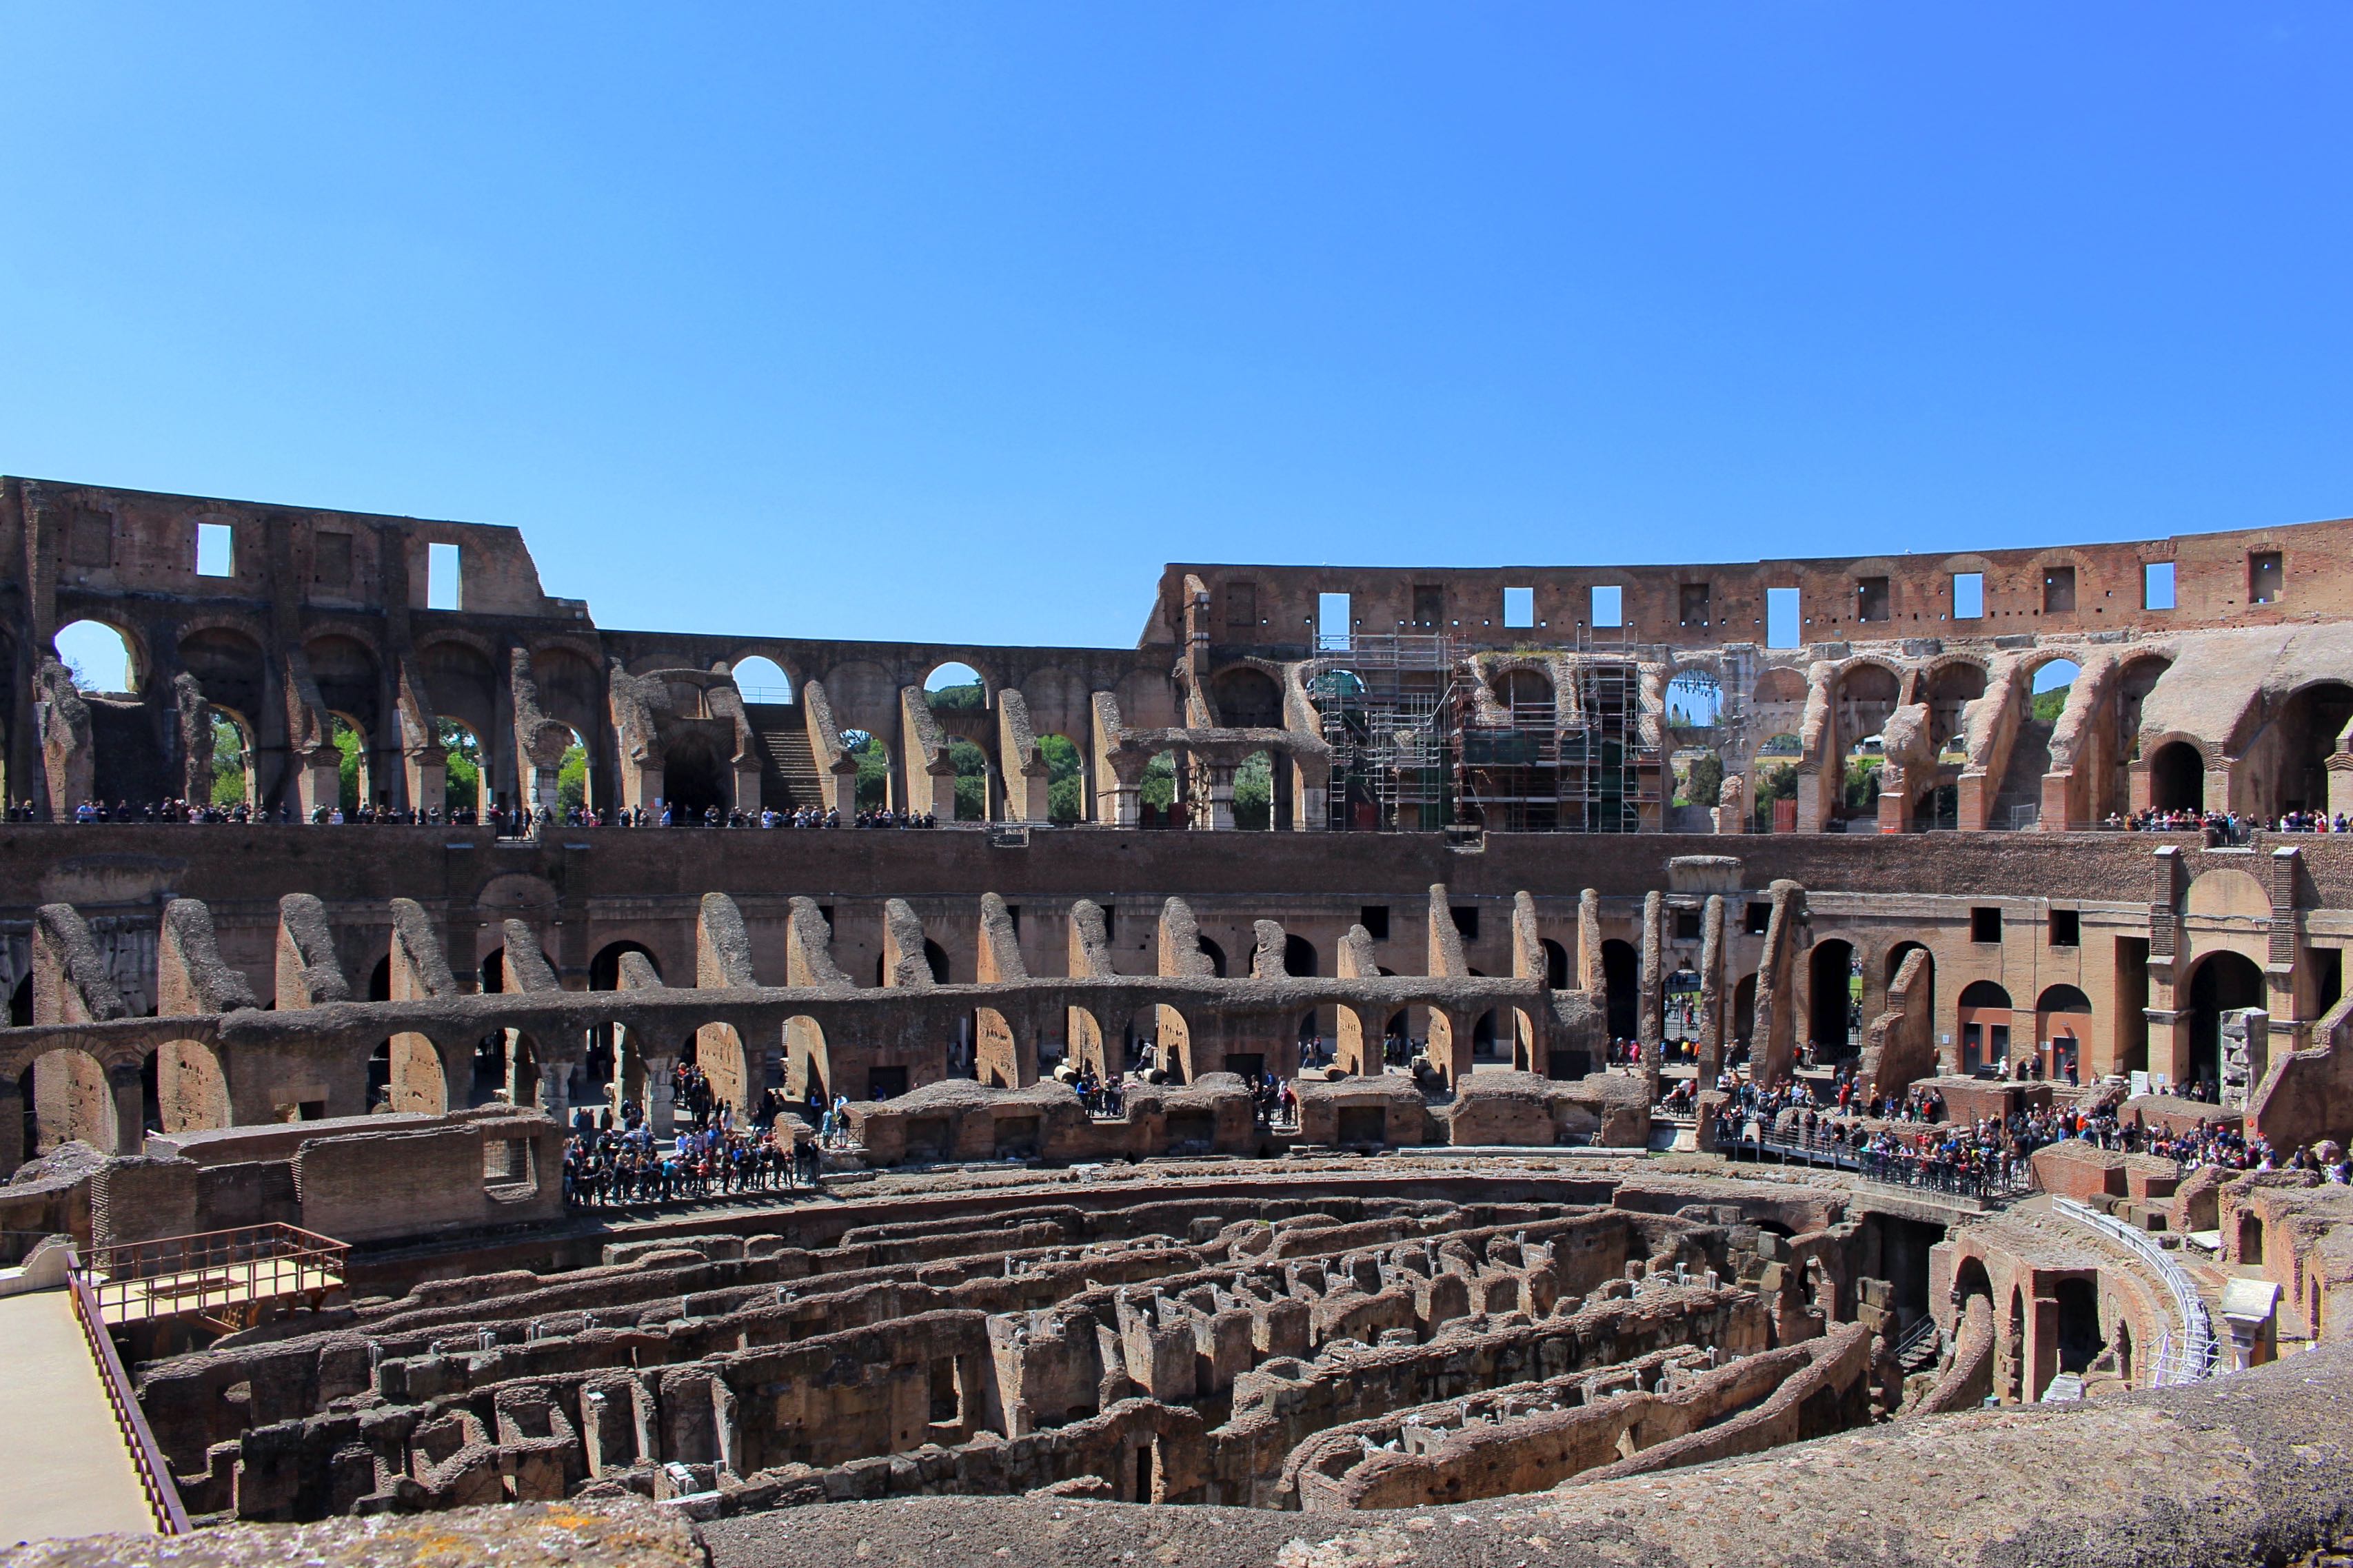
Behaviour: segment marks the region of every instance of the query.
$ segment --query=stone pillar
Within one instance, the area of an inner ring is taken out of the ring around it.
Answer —
[[[579,1064],[575,1058],[540,1060],[535,1103],[565,1132],[569,1133],[571,1111],[570,1090],[572,1074]]]
[[[674,1056],[649,1056],[645,1057],[646,1077],[646,1103],[648,1122],[655,1137],[660,1140],[672,1137],[675,1128],[672,1079],[676,1059]]]
[[[26,1153],[23,1141],[23,1115],[25,1104],[19,1084],[13,1079],[0,1079],[0,1178],[5,1178],[23,1163]]]
[[[1236,767],[1228,762],[1218,760],[1208,763],[1208,815],[1206,826],[1213,830],[1230,831],[1234,826],[1232,795]]]
[[[2059,1373],[2058,1336],[2059,1309],[2055,1297],[2037,1294],[2028,1307],[2028,1321],[2021,1337],[2021,1352],[2025,1363],[2021,1389],[2022,1402],[2035,1403]]]
[[[1662,893],[1655,889],[1644,896],[1637,1034],[1644,1073],[1656,1097],[1663,1043],[1663,1014],[1666,963],[1665,905]]]
[[[1725,1015],[1729,1001],[1725,992],[1725,966],[1726,905],[1721,894],[1707,897],[1703,920],[1703,945],[1700,967],[1701,1011],[1696,1048],[1699,1089],[1712,1089],[1721,1070],[1725,1037]]]
[[[144,1141],[143,1081],[142,1069],[137,1063],[125,1063],[108,1068],[106,1076],[113,1105],[115,1131],[113,1153],[125,1156],[142,1154]]]

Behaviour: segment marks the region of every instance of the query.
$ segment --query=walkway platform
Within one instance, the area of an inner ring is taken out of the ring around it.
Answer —
[[[155,1534],[156,1521],[79,1319],[70,1289],[51,1289],[0,1297],[0,1544],[111,1533]]]

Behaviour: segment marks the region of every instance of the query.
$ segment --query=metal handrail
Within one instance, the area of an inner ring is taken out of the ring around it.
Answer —
[[[1891,1353],[1898,1361],[1916,1349],[1923,1343],[1941,1334],[1941,1330],[1933,1315],[1925,1316],[1901,1337]]]
[[[2204,1303],[2186,1273],[2142,1232],[2077,1200],[2063,1196],[2053,1196],[2054,1210],[2123,1244],[2154,1269],[2171,1294],[2183,1328],[2186,1343],[2176,1345],[2169,1329],[2162,1340],[2150,1386],[2200,1381],[2214,1375],[2218,1360],[2218,1346]]]
[[[172,1537],[189,1533],[191,1527],[180,1495],[103,1321],[100,1304],[78,1262],[69,1267],[69,1284],[77,1318],[89,1346],[109,1403],[160,1534]]]
[[[301,1291],[277,1289],[278,1266],[291,1263],[298,1281],[306,1267],[341,1279],[350,1248],[348,1245],[281,1222],[260,1226],[93,1247],[80,1271],[90,1279],[100,1308],[115,1308],[117,1321],[143,1320],[204,1311],[215,1306],[241,1306]],[[137,1288],[142,1282],[181,1275],[198,1276],[194,1289],[164,1299]],[[272,1288],[264,1291],[260,1276],[265,1265],[270,1269]]]

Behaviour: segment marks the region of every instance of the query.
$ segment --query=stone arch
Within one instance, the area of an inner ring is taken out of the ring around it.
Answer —
[[[1550,938],[1539,938],[1539,945],[1544,954],[1546,984],[1550,990],[1566,991],[1571,987],[1571,973],[1567,949],[1562,943]]]
[[[24,1147],[27,1160],[49,1153],[66,1142],[79,1141],[105,1154],[136,1154],[138,1120],[126,1119],[117,1079],[100,1056],[62,1043],[42,1050],[24,1069],[20,1079],[26,1133]]]
[[[2057,1079],[2067,1079],[2071,1066],[2080,1075],[2085,1065],[2085,1052],[2092,1036],[2093,1010],[2088,995],[2074,984],[2061,983],[2046,986],[2035,1001],[2036,1041],[2047,1075]]]
[[[1274,729],[1283,728],[1282,693],[1274,677],[1260,667],[1248,663],[1231,666],[1217,673],[1209,681],[1209,698],[1219,724],[1228,728]]]
[[[1957,1001],[1960,1068],[1966,1074],[1981,1067],[2002,1067],[2009,1059],[2014,1015],[2009,992],[1995,981],[1980,979],[1963,987]]]
[[[1854,1016],[1857,1006],[1852,991],[1857,952],[1852,942],[1841,938],[1831,937],[1816,941],[1808,954],[1810,1040],[1819,1050],[1827,1047],[1835,1058],[1848,1055],[1858,1025]]]
[[[786,1093],[797,1104],[828,1103],[834,1092],[828,1043],[824,1028],[818,1019],[807,1015],[796,1015],[786,1019],[783,1027],[786,1062]]]
[[[215,624],[186,631],[180,637],[176,651],[181,667],[195,679],[206,701],[217,708],[230,710],[246,720],[249,731],[258,727],[258,721],[271,710],[267,659],[260,641],[244,629]]]
[[[2266,1006],[2264,974],[2254,960],[2231,949],[2221,949],[2198,957],[2187,976],[2183,993],[2188,1000],[2189,1034],[2185,1089],[2210,1098],[2221,1083],[2221,1014],[2239,1008],[2259,1008]]]
[[[2161,813],[2179,811],[2204,812],[2207,760],[2200,745],[2188,739],[2172,739],[2156,746],[2148,757],[2151,808]]]
[[[978,668],[958,658],[937,661],[927,670],[920,684],[931,707],[994,709],[995,688]],[[961,695],[950,697],[947,693],[963,693],[978,687],[977,701]]]
[[[1556,721],[1557,698],[1555,685],[1547,671],[1531,662],[1520,662],[1505,666],[1495,672],[1490,683],[1497,703],[1511,714],[1514,727],[1549,729]]]
[[[755,1110],[752,1100],[765,1085],[755,1082],[760,1075],[739,1031],[731,1023],[716,1019],[699,1025],[691,1042],[694,1060],[703,1073],[714,1103],[734,1106],[740,1123]]]
[[[1884,997],[1885,987],[1892,984],[1906,958],[1915,951],[1923,954],[1923,968],[1920,979],[1921,991],[1915,1003],[1932,1022],[1936,1018],[1935,1005],[1935,960],[1933,952],[1923,942],[1906,940],[1896,943],[1889,949],[1883,963],[1879,994]]]
[[[729,660],[729,673],[746,703],[789,705],[795,702],[797,685],[782,665],[764,653],[753,653]]]
[[[1632,944],[1618,939],[1608,939],[1600,945],[1609,1033],[1613,1040],[1636,1038],[1639,1027],[1639,955]]]
[[[1874,658],[1852,659],[1839,668],[1831,689],[1839,756],[1854,755],[1866,739],[1879,735],[1901,701],[1904,674],[1894,665]]]
[[[662,798],[681,822],[700,822],[708,809],[727,810],[732,799],[732,782],[727,760],[722,757],[710,731],[700,724],[677,727],[663,737],[663,764]]]
[[[80,616],[58,629],[52,639],[52,652],[70,668],[79,668],[91,683],[90,691],[139,694],[145,689],[152,668],[142,639],[132,628],[100,616]],[[102,684],[120,660],[120,684],[112,687]]]
[[[2294,812],[2326,812],[2329,806],[2327,761],[2341,750],[2348,727],[2353,727],[2353,683],[2333,678],[2310,681],[2295,689],[2279,705],[2276,716],[2239,765],[2243,770],[2253,764],[2257,774],[2242,795],[2247,808],[2267,816]]]
[[[2219,867],[2201,872],[2191,880],[2184,897],[2183,910],[2186,917],[2225,919],[2270,919],[2273,910],[2269,894],[2261,880],[2249,872],[2233,867]]]
[[[2130,770],[2142,755],[2141,722],[2147,698],[2174,662],[2171,654],[2153,651],[2131,655],[2122,660],[2116,676],[2107,735],[2108,748],[2102,797],[2093,803],[2092,816],[2096,820],[2111,813],[2124,813],[2131,808]]]
[[[1319,955],[1314,942],[1295,932],[1285,932],[1283,954],[1285,972],[1293,977],[1304,978],[1316,977],[1321,974]]]
[[[1933,752],[1942,761],[1949,753],[1965,753],[1967,739],[1966,710],[1968,704],[1984,697],[1989,675],[1986,664],[1968,656],[1949,656],[1932,664],[1924,673],[1920,685],[1929,714],[1929,738]],[[1952,760],[1959,762],[1965,757],[1956,754]]]

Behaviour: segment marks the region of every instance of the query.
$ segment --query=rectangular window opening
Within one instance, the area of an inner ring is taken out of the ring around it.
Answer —
[[[2258,552],[2248,555],[2248,596],[2251,605],[2271,605],[2281,599],[2283,584],[2283,560],[2279,552]]]
[[[1802,628],[1800,590],[1795,587],[1767,589],[1767,647],[1775,649],[1793,648],[1799,646]]]
[[[1882,623],[1889,620],[1891,614],[1890,579],[1883,576],[1857,579],[1857,619],[1864,623]]]
[[[1413,624],[1416,629],[1428,630],[1440,629],[1445,626],[1444,590],[1442,585],[1414,585],[1411,594]]]
[[[1533,587],[1507,587],[1503,590],[1503,625],[1508,629],[1533,628],[1535,623],[1535,595]]]
[[[427,548],[427,608],[438,610],[458,610],[462,608],[460,547],[453,543],[430,543]]]
[[[196,525],[196,550],[195,571],[199,576],[230,577],[235,575],[234,552],[234,528],[231,524],[201,522]]]
[[[1999,943],[2001,939],[2002,918],[2000,907],[1978,907],[1971,909],[1971,942],[1977,943]]]
[[[1319,646],[1325,649],[1346,650],[1351,645],[1351,598],[1347,593],[1320,593],[1318,596],[1317,630]]]
[[[1679,624],[1686,627],[1704,627],[1710,624],[1712,612],[1712,591],[1709,583],[1679,584]]]
[[[2149,610],[2171,610],[2176,608],[2176,567],[2172,562],[2145,563],[2143,608]]]
[[[2076,574],[2073,566],[2061,566],[2046,569],[2043,579],[2043,612],[2052,614],[2073,613],[2076,606]]]
[[[1622,588],[1616,585],[1596,585],[1590,589],[1590,625],[1596,627],[1618,627],[1623,626]]]
[[[1744,926],[1745,933],[1751,935],[1765,935],[1768,932],[1771,911],[1770,902],[1752,901],[1746,904]]]
[[[1372,939],[1377,941],[1387,940],[1389,934],[1389,910],[1388,906],[1365,906],[1360,908],[1359,921]]]
[[[2053,910],[2049,912],[2049,946],[2073,948],[2080,946],[2080,911],[2067,910]]]
[[[1952,617],[1956,620],[1980,619],[1984,615],[1984,578],[1982,573],[1957,573],[1952,576]]]
[[[1479,911],[1476,906],[1451,906],[1451,915],[1456,930],[1465,941],[1476,941],[1479,933]]]

